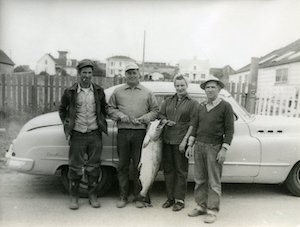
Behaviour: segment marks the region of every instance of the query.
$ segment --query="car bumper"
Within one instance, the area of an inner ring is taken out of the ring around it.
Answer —
[[[25,158],[15,157],[11,154],[13,153],[12,149],[12,145],[10,145],[10,147],[8,151],[5,156],[7,159],[7,160],[6,164],[8,168],[14,170],[22,172],[26,172],[31,170],[33,168],[34,160]]]

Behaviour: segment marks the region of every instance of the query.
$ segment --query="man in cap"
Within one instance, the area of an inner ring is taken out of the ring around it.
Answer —
[[[220,204],[222,167],[226,156],[226,152],[230,147],[234,131],[234,114],[231,105],[219,97],[219,93],[222,88],[224,88],[224,84],[216,78],[210,78],[199,86],[204,89],[207,97],[207,101],[199,105],[197,120],[193,128],[192,136],[189,137],[188,146],[186,152],[186,156],[189,157],[192,155],[192,147],[195,143],[194,152],[194,157],[195,161],[194,168],[195,187],[194,192],[197,207],[188,214],[191,217],[206,214],[204,222],[207,223],[213,223],[216,219]]]
[[[133,193],[136,203],[136,207],[141,208],[147,205],[145,204],[150,202],[150,198],[139,198],[139,194],[141,187],[138,176],[138,165],[140,160],[142,145],[146,132],[146,128],[148,123],[156,118],[158,114],[158,107],[156,99],[152,92],[139,83],[140,74],[138,65],[134,63],[130,63],[125,67],[126,84],[119,87],[114,91],[109,101],[110,111],[110,115],[113,120],[117,121],[118,130],[117,141],[117,149],[119,157],[118,176],[120,191],[120,199],[117,204],[118,209],[125,207],[128,201],[129,191],[129,167],[130,161],[132,158],[133,168]]]
[[[66,89],[61,99],[61,104],[59,108],[59,114],[63,124],[66,138],[69,142],[69,168],[68,175],[70,183],[69,191],[70,193],[70,201],[69,208],[75,210],[79,208],[78,201],[78,194],[79,186],[83,173],[83,167],[86,166],[85,171],[87,175],[88,183],[88,189],[89,201],[92,207],[97,208],[101,206],[97,198],[97,186],[100,173],[100,165],[102,146],[102,132],[107,133],[107,123],[105,119],[107,112],[108,105],[107,105],[103,88],[91,81],[94,69],[94,64],[91,60],[85,59],[78,63],[77,68],[79,76],[79,82],[77,82],[69,88]]]

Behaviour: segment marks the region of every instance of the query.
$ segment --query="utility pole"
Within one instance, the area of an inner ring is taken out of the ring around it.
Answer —
[[[145,79],[144,74],[144,67],[145,53],[145,46],[146,36],[146,32],[144,29],[144,33],[143,46],[143,51],[142,66],[142,79],[144,80]]]
[[[246,109],[252,114],[254,114],[255,113],[256,99],[257,86],[258,72],[259,62],[259,58],[255,57],[252,57],[251,59],[250,72],[248,80],[248,91],[246,103]]]

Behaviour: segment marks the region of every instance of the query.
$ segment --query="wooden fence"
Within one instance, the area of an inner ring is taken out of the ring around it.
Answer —
[[[72,85],[77,79],[77,77],[64,76],[47,76],[35,75],[31,73],[17,73],[13,74],[4,74],[0,75],[0,115],[7,115],[20,112],[36,115],[57,110],[64,90]],[[265,90],[256,94],[256,107],[255,114],[266,115],[280,115],[294,117],[300,117],[299,92],[299,88],[292,88],[273,89]],[[230,84],[226,84],[226,88],[241,106],[245,107],[247,100],[247,87],[245,83]],[[105,88],[124,82],[125,81],[113,78],[94,77],[93,81]]]
[[[7,115],[18,112],[34,113],[39,114],[57,110],[62,95],[64,90],[76,82],[77,78],[78,77],[64,76],[35,75],[31,73],[18,73],[14,74],[2,74],[0,77],[0,113]],[[105,88],[110,87],[121,82],[113,78],[94,77],[93,81]]]

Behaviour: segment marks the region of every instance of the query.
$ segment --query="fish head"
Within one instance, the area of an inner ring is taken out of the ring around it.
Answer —
[[[155,120],[151,122],[150,121],[150,125],[148,129],[147,133],[151,139],[151,140],[155,141],[159,139],[162,133],[163,129],[165,125],[165,123],[163,124],[160,122],[162,121],[157,119]]]

